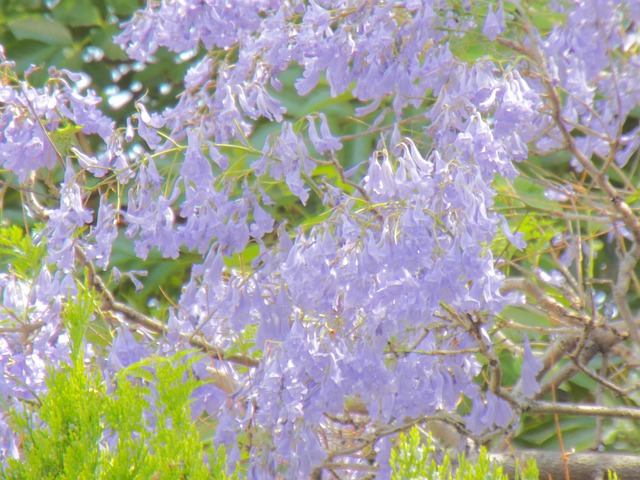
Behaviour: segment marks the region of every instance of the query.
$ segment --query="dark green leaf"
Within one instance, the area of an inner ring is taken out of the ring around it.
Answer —
[[[8,26],[14,36],[19,40],[36,40],[49,45],[67,46],[72,44],[73,40],[70,32],[66,26],[55,20],[39,16],[35,17],[26,17],[13,20],[8,23]]]
[[[91,44],[102,49],[106,58],[110,60],[114,60],[123,61],[127,59],[127,56],[121,48],[113,43],[113,37],[119,33],[119,27],[114,24],[108,24],[100,28],[96,28],[91,30],[92,37]]]
[[[63,24],[73,27],[82,26],[93,26],[102,24],[102,18],[98,9],[88,0],[63,0],[52,10],[52,14],[55,19]]]
[[[60,50],[59,46],[46,45],[39,41],[30,40],[15,41],[13,45],[6,46],[7,50],[11,52],[11,58],[16,62],[17,72],[23,72],[31,65],[38,65],[49,64],[52,57]],[[46,70],[43,74],[38,76],[44,78],[36,78],[30,77],[30,82],[35,85],[40,81],[46,80]]]
[[[113,9],[116,15],[125,17],[133,14],[137,9],[142,7],[139,4],[140,2],[129,0],[110,0],[109,4]]]

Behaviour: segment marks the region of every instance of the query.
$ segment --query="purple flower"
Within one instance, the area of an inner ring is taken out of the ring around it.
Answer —
[[[144,104],[139,101],[136,105],[139,111],[138,118],[138,133],[147,143],[149,147],[153,150],[163,141],[157,130],[164,126],[165,120],[158,113],[149,114]]]
[[[502,229],[503,233],[509,242],[519,250],[521,251],[526,247],[527,243],[523,239],[523,232],[518,232],[515,234],[513,234],[508,224],[507,220],[503,216],[502,221]]]
[[[281,122],[283,118],[282,116],[286,111],[285,107],[278,101],[272,97],[260,83],[254,82],[245,88],[239,87],[237,96],[239,102],[243,109],[244,113],[254,119],[256,119],[262,116],[272,121]]]
[[[2,167],[16,174],[19,181],[24,182],[31,172],[44,167],[53,168],[57,155],[42,126],[38,120],[30,117],[22,110],[6,107],[0,111],[0,163]]]
[[[88,90],[85,97],[72,88],[67,86],[62,91],[58,108],[66,117],[70,119],[77,125],[82,127],[82,131],[87,134],[92,134],[97,133],[104,141],[108,141],[113,133],[115,126],[115,122],[104,115],[101,111],[97,109],[97,105],[103,100],[96,95],[93,90]]]
[[[101,197],[98,212],[97,224],[89,236],[90,241],[85,244],[86,255],[89,260],[95,260],[96,265],[106,270],[109,263],[110,256],[113,243],[117,237],[118,233],[116,222],[116,216],[114,207],[106,201],[104,197]]]
[[[533,398],[540,390],[540,386],[537,380],[537,375],[543,367],[542,361],[538,358],[534,356],[527,336],[523,334],[523,347],[524,349],[521,372],[521,391],[525,398]]]
[[[321,128],[322,138],[319,137],[316,128],[314,119],[310,116],[305,117],[309,123],[309,137],[318,153],[324,153],[328,151],[334,153],[342,148],[342,145],[340,141],[330,133],[326,117],[323,112],[319,114],[321,121]]]
[[[84,207],[80,186],[75,182],[75,172],[67,160],[64,180],[60,192],[60,208],[49,211],[46,227],[46,232],[48,251],[48,260],[66,271],[73,269],[75,254],[74,249],[76,232],[87,224],[91,223],[93,218],[92,210]]]
[[[507,427],[512,419],[512,410],[508,402],[491,392],[486,392],[484,400],[478,393],[473,393],[473,400],[472,413],[465,417],[467,427],[475,434],[479,435],[485,433],[498,427]]]
[[[567,184],[562,186],[555,186],[546,190],[545,190],[544,194],[547,199],[551,201],[564,202],[568,201],[571,197],[575,195],[574,189],[571,185]]]
[[[184,78],[184,82],[187,89],[194,89],[203,85],[206,81],[212,77],[212,58],[207,56],[193,66],[189,68]]]
[[[273,231],[275,221],[272,216],[267,213],[255,200],[253,203],[253,217],[254,221],[250,227],[250,232],[252,237],[257,239],[262,238],[265,234]]]
[[[292,194],[298,197],[303,204],[308,200],[309,194],[301,178],[302,173],[311,173],[314,164],[310,161],[308,151],[301,136],[293,131],[292,124],[286,121],[282,125],[282,131],[280,136],[276,137],[269,137],[262,152],[266,155],[274,156],[278,161],[271,164],[270,169],[270,174],[277,180],[284,178]]]
[[[141,61],[149,61],[159,46],[166,47],[175,52],[183,52],[197,49],[200,41],[207,50],[215,48],[229,48],[241,39],[256,30],[260,23],[260,15],[275,8],[279,2],[264,0],[240,0],[232,5],[218,0],[211,3],[185,2],[164,2],[160,4],[149,3],[144,10],[137,12],[131,20],[123,24],[123,31],[116,37],[115,42],[126,48],[127,54],[133,59]]]
[[[149,353],[147,347],[135,340],[131,332],[126,328],[120,328],[113,342],[109,351],[107,365],[115,372],[127,367],[148,357]]]
[[[492,42],[496,39],[498,35],[502,34],[506,28],[505,24],[503,4],[502,0],[500,0],[498,8],[494,14],[493,8],[493,4],[489,3],[489,8],[484,26],[482,31]]]
[[[157,185],[161,181],[153,161],[149,158],[146,165],[141,165],[137,177],[137,185],[129,191],[127,206],[127,210],[120,212],[128,225],[125,231],[125,236],[132,238],[136,237],[134,248],[135,254],[145,260],[151,248],[156,247],[167,257],[177,258],[179,254],[179,247],[174,229],[175,216],[172,207],[180,191],[176,189],[169,198],[165,198],[163,194],[159,194]]]

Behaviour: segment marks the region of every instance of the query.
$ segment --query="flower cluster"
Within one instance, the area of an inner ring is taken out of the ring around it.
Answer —
[[[3,325],[28,316],[30,351],[18,334],[0,337],[0,394],[17,402],[43,389],[45,359],[64,362],[69,342],[61,331],[60,303],[73,294],[72,276],[89,262],[107,271],[113,245],[120,233],[132,241],[135,255],[144,261],[153,249],[174,260],[187,250],[200,256],[169,315],[162,340],[141,344],[126,330],[120,329],[102,366],[111,373],[155,351],[165,355],[189,347],[196,337],[223,351],[247,342],[256,364],[225,361],[221,355],[203,358],[193,368],[203,380],[214,373],[225,380],[198,389],[192,410],[217,417],[216,442],[231,445],[231,463],[240,458],[239,440],[247,434],[263,441],[247,444],[250,478],[306,477],[330,460],[365,468],[370,464],[352,445],[373,449],[382,477],[389,467],[387,430],[413,420],[445,414],[463,421],[469,435],[479,437],[496,428],[508,428],[518,421],[510,403],[493,390],[485,392],[475,381],[483,366],[477,352],[493,355],[489,332],[492,320],[509,303],[500,290],[504,279],[490,245],[501,234],[518,250],[527,244],[495,208],[494,178],[514,179],[531,148],[546,150],[562,146],[563,131],[582,128],[576,149],[605,157],[616,147],[615,160],[622,166],[640,144],[637,127],[614,145],[629,111],[640,103],[636,84],[640,62],[622,60],[611,52],[638,50],[622,19],[638,14],[599,0],[579,2],[566,14],[566,22],[544,36],[527,23],[526,35],[507,31],[507,2],[491,7],[481,27],[473,11],[446,2],[341,0],[308,2],[163,0],[150,2],[127,23],[116,40],[133,60],[152,62],[159,47],[195,58],[184,79],[184,91],[171,108],[155,113],[141,100],[121,130],[99,111],[96,93],[83,90],[84,77],[56,71],[43,89],[0,83],[0,164],[21,182],[33,182],[37,171],[62,169],[65,173],[54,204],[33,213],[47,223],[40,240],[47,248],[46,266],[31,286],[8,272],[1,277]],[[348,140],[332,125],[329,111],[311,111],[292,119],[279,97],[285,72],[300,72],[292,84],[300,97],[325,86],[332,98],[343,95],[363,105],[354,113],[371,128],[360,135],[380,138],[369,158],[346,158]],[[465,62],[457,56],[456,43],[476,36],[510,45],[514,42],[543,62],[532,66],[516,60],[508,66],[484,57]],[[322,218],[312,228],[277,220],[273,190],[304,206],[322,204]],[[103,143],[97,152],[59,146],[52,140],[70,124]],[[534,377],[542,367],[525,340],[522,393],[530,398],[540,389]],[[260,250],[246,272],[228,271],[224,261],[250,247]],[[93,179],[106,177],[115,187],[101,190],[100,201],[89,206]],[[550,84],[567,94],[555,116],[548,100]],[[19,454],[5,425],[0,438],[2,456]],[[605,35],[598,45],[583,40],[595,30]],[[467,412],[459,413],[461,399],[469,399]],[[269,134],[255,135],[269,122]],[[255,137],[264,138],[264,144],[254,148]],[[12,67],[3,56],[0,68]]]

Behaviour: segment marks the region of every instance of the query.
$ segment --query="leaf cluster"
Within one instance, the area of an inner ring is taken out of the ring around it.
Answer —
[[[26,235],[24,230],[15,225],[4,228],[0,228],[0,265],[11,266],[12,272],[18,277],[22,279],[34,278],[41,268],[46,246],[44,242],[35,244],[30,236]]]
[[[502,467],[492,463],[485,448],[480,449],[477,459],[473,460],[461,453],[456,460],[452,459],[449,452],[438,452],[430,434],[423,438],[418,427],[413,427],[407,434],[400,433],[398,443],[391,453],[392,479],[396,480],[415,479],[450,480],[508,480],[508,476],[504,473]],[[516,480],[538,480],[538,470],[534,460],[530,460],[527,465],[516,471]]]
[[[203,383],[192,376],[191,367],[198,357],[187,351],[168,358],[150,358],[121,369],[109,383],[96,369],[87,367],[84,360],[83,335],[93,314],[96,295],[84,287],[75,303],[67,304],[64,313],[65,325],[71,337],[73,361],[56,370],[51,365],[47,382],[48,392],[40,398],[38,404],[19,411],[15,409],[9,413],[12,425],[22,441],[20,459],[9,459],[3,478],[20,480],[39,479],[189,479],[226,478],[226,455],[223,448],[216,450],[211,446],[205,446],[191,417],[190,400],[193,390]]]
[[[16,62],[16,72],[23,73],[32,65],[43,67],[30,74],[29,79],[32,84],[41,84],[47,80],[48,66],[86,72],[92,79],[92,87],[106,99],[118,93],[129,98],[127,102],[109,109],[108,104],[104,107],[112,117],[121,120],[133,112],[133,86],[144,84],[151,103],[160,102],[157,108],[161,108],[167,103],[159,91],[161,86],[168,88],[175,97],[177,86],[185,73],[187,65],[175,65],[174,56],[164,51],[158,54],[160,61],[143,70],[136,68],[120,47],[113,42],[113,38],[120,31],[119,24],[125,21],[139,8],[144,7],[143,0],[60,0],[56,1],[40,0],[6,0],[0,3],[0,42],[7,56]]]

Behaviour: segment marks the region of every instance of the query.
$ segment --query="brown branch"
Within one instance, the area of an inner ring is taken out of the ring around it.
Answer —
[[[540,72],[540,79],[546,91],[550,110],[550,115],[561,136],[564,143],[564,148],[569,151],[589,175],[597,186],[607,195],[615,210],[634,237],[633,246],[621,261],[616,282],[612,288],[613,296],[620,313],[626,324],[632,338],[636,343],[640,341],[640,335],[637,324],[631,312],[626,298],[634,268],[640,260],[640,222],[627,203],[623,201],[618,190],[608,180],[605,169],[599,169],[577,146],[570,130],[571,126],[562,115],[562,100],[550,74],[543,56],[538,46],[538,40],[530,31],[526,31],[533,46],[526,46],[512,40],[501,38],[497,39],[500,43],[529,58],[536,64]],[[611,151],[618,141],[608,137]]]
[[[593,329],[578,355],[574,355],[582,337],[580,333],[564,335],[555,341],[543,356],[543,368],[538,374],[538,381],[562,358],[574,356],[575,360],[558,371],[548,380],[541,384],[541,389],[535,398],[542,398],[551,391],[553,387],[557,387],[571,378],[581,370],[576,364],[587,365],[597,355],[601,353],[608,353],[614,346],[622,341],[625,337],[609,326],[601,326]]]
[[[603,386],[612,391],[619,396],[625,396],[633,390],[633,389],[624,390],[612,383],[601,375],[595,373],[590,370],[579,361],[579,359],[572,355],[571,358],[575,365],[579,370],[590,378],[598,383],[601,388]],[[607,355],[603,353],[603,359],[606,359]]]
[[[540,479],[565,479],[565,466],[567,465],[571,480],[607,480],[607,470],[616,472],[619,480],[638,480],[640,470],[640,456],[627,454],[603,452],[579,452],[562,455],[562,453],[554,451],[532,450],[516,451],[512,454],[500,453],[489,454],[490,459],[501,465],[509,478],[515,478],[515,464],[517,458],[520,469],[531,459],[535,459],[538,468]]]
[[[606,176],[577,147],[573,137],[567,128],[562,113],[562,105],[560,97],[546,69],[544,63],[540,61],[538,65],[543,73],[542,80],[550,99],[552,111],[551,115],[563,138],[566,146],[569,151],[589,174],[601,190],[606,193],[612,203],[614,208],[622,218],[625,224],[632,234],[634,238],[633,246],[627,253],[620,263],[617,280],[612,289],[614,298],[619,310],[621,317],[625,320],[631,336],[636,342],[640,342],[640,336],[637,325],[633,317],[626,299],[632,273],[640,258],[640,249],[638,245],[640,241],[640,222],[631,209],[621,198],[617,189],[608,181]]]
[[[501,364],[491,346],[485,343],[486,339],[480,330],[482,326],[480,319],[476,319],[472,315],[465,313],[460,314],[442,302],[441,307],[448,312],[453,322],[471,335],[476,341],[479,351],[487,360],[491,374],[489,385],[491,392],[500,395],[504,396],[505,392],[502,392],[500,388],[502,381],[502,373]],[[509,401],[511,397],[504,397]]]
[[[168,331],[167,326],[161,322],[145,315],[123,303],[117,301],[100,276],[96,274],[94,266],[86,257],[85,252],[77,245],[76,252],[81,262],[88,270],[92,284],[102,296],[104,307],[103,313],[120,324],[124,321],[116,314],[120,314],[125,320],[148,332],[165,336]],[[187,339],[190,344],[217,359],[232,362],[247,367],[257,367],[259,363],[257,359],[244,355],[231,355],[226,353],[224,349],[209,343],[200,335],[189,335],[180,333],[181,337]]]
[[[537,376],[539,382],[562,358],[571,357],[572,363],[564,366],[545,382],[540,385],[541,389],[535,398],[539,399],[551,392],[553,386],[558,386],[570,379],[584,368],[598,353],[607,353],[615,346],[626,338],[614,328],[608,325],[602,325],[596,326],[590,317],[586,313],[573,311],[546,294],[543,290],[527,279],[519,277],[514,277],[506,280],[500,292],[520,291],[532,297],[542,308],[544,312],[552,318],[562,323],[582,327],[580,331],[559,336],[549,347],[542,358],[543,366]]]
[[[81,246],[75,245],[75,251],[82,265],[87,268],[90,282],[102,296],[105,309],[102,313],[118,324],[122,324],[124,320],[115,314],[121,315],[125,320],[150,333],[161,335],[167,335],[167,326],[159,321],[143,314],[123,303],[117,301],[110,290],[96,272],[93,263],[89,261]],[[244,355],[229,355],[221,348],[210,344],[200,335],[189,335],[180,333],[180,337],[187,338],[191,346],[202,350],[215,358],[238,364],[247,367],[257,367],[259,363],[257,359]],[[32,172],[27,181],[26,203],[38,220],[45,222],[50,214],[39,202],[35,195],[36,172]]]
[[[538,401],[533,401],[522,410],[532,414],[543,414],[548,415],[552,414],[576,416],[596,416],[608,418],[624,418],[634,420],[640,420],[640,408],[627,407],[621,406],[610,407],[606,406],[577,404],[557,403]]]
[[[501,289],[502,294],[508,293],[512,291],[518,291],[526,294],[533,298],[548,316],[552,320],[565,324],[577,326],[584,326],[591,319],[581,312],[576,312],[566,307],[556,300],[545,293],[545,291],[526,278],[520,277],[513,277],[505,280],[503,287]]]

